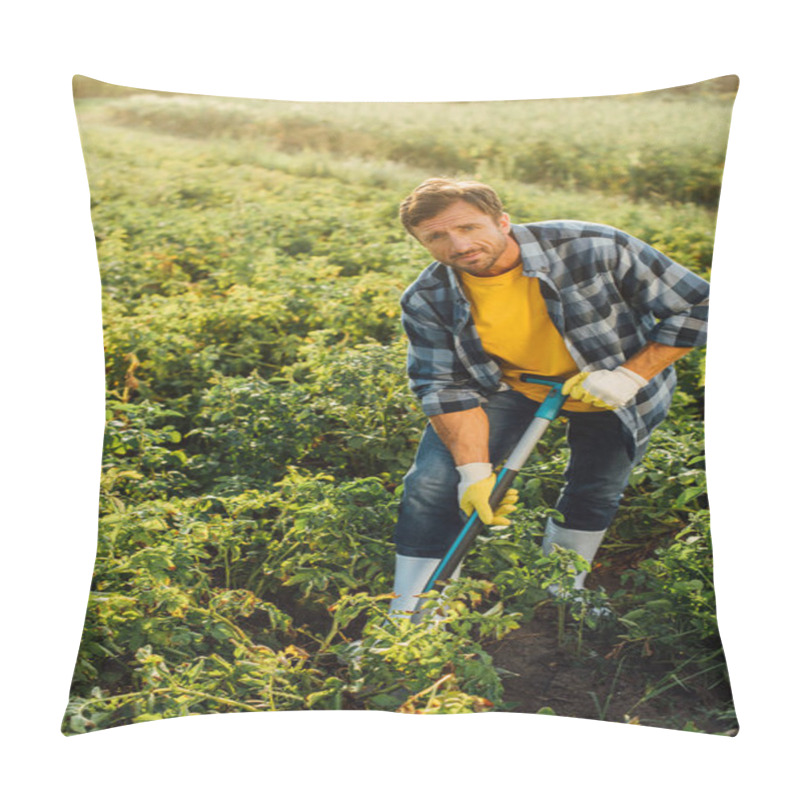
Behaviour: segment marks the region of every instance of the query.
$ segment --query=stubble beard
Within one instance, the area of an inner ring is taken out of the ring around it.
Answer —
[[[506,246],[492,257],[491,254],[486,254],[484,250],[477,251],[476,255],[479,253],[488,256],[490,260],[486,264],[463,265],[458,264],[459,259],[454,259],[456,263],[449,263],[448,266],[458,271],[467,273],[476,277],[490,277],[501,274],[514,268],[518,264],[518,259],[507,266],[495,272],[497,264],[508,251],[508,242]]]

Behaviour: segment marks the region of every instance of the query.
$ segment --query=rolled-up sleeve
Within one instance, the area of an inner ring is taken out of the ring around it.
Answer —
[[[424,413],[429,416],[465,410],[479,406],[483,401],[483,395],[476,389],[469,373],[459,359],[453,335],[426,301],[415,295],[402,299],[402,323],[409,342],[408,349],[407,370],[410,387],[420,400]]]
[[[650,313],[659,322],[647,332],[647,340],[675,347],[700,347],[706,344],[708,318],[709,283],[649,245],[635,238],[626,236],[619,244],[618,251],[617,276],[618,284],[628,303],[642,314]]]

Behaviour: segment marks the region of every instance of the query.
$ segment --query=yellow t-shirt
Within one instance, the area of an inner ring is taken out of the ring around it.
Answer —
[[[458,273],[462,286],[471,306],[473,319],[484,348],[500,365],[504,381],[517,391],[537,401],[543,401],[549,391],[548,387],[521,381],[519,377],[521,373],[532,373],[542,376],[566,378],[579,371],[560,334],[550,319],[537,279],[524,277],[521,264],[514,269],[497,276],[476,277],[466,273]],[[569,398],[562,408],[571,411],[598,411],[602,409]]]

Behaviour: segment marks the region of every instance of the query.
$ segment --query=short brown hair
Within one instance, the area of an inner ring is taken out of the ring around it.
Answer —
[[[410,195],[401,203],[399,212],[400,220],[406,229],[413,235],[412,228],[422,222],[435,216],[457,201],[462,200],[471,204],[496,220],[504,213],[502,203],[494,190],[485,184],[468,180],[454,180],[446,178],[431,178],[416,187]]]

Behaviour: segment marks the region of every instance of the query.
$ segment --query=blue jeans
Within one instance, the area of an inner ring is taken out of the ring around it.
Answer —
[[[568,420],[567,439],[570,449],[570,459],[564,475],[565,482],[555,507],[564,515],[563,526],[575,530],[597,531],[606,529],[615,515],[632,469],[644,454],[646,443],[636,448],[613,411],[597,412],[561,412]],[[403,495],[394,536],[396,552],[401,555],[441,559],[465,523],[457,502],[458,474],[452,457],[429,423],[421,439],[413,465],[405,477]],[[483,407],[489,419],[489,439],[490,461],[497,466],[506,458],[531,420],[539,404],[514,390],[495,393]]]

